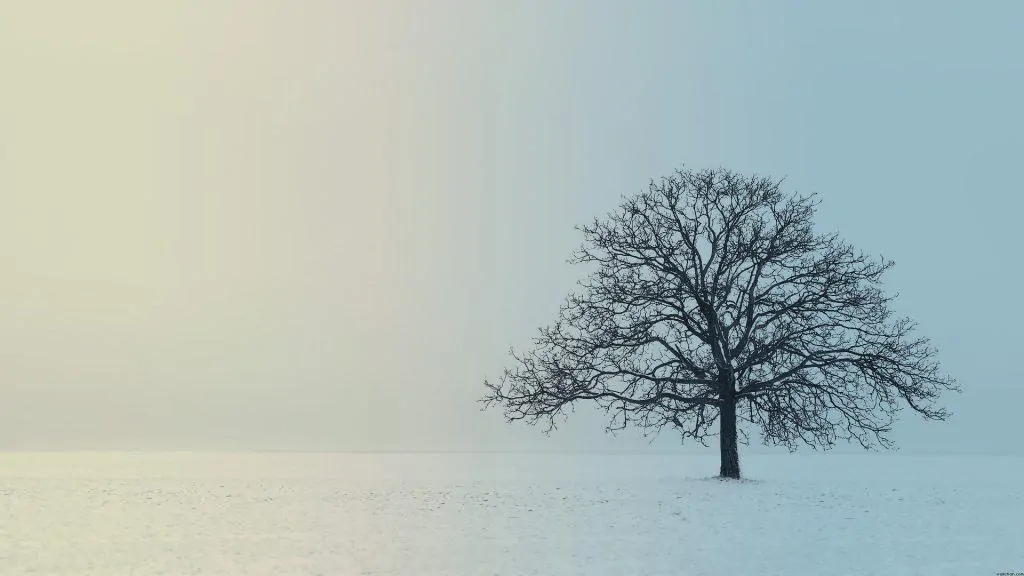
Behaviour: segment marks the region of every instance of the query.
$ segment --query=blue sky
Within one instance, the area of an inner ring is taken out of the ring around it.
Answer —
[[[1019,181],[1016,164],[1024,149],[1024,47],[1018,35],[1024,4],[1009,2],[712,3],[575,1],[310,3],[297,6],[267,1],[170,2],[142,11],[121,0],[104,0],[82,13],[23,5],[0,8],[0,60],[13,87],[0,96],[0,258],[0,339],[7,358],[0,365],[0,445],[16,447],[343,449],[621,449],[647,446],[633,437],[606,438],[597,419],[583,413],[550,440],[476,409],[483,377],[501,371],[509,345],[524,345],[537,326],[549,322],[579,273],[564,262],[580,238],[573,229],[676,167],[720,167],[785,177],[792,190],[821,193],[820,228],[896,261],[887,286],[900,294],[897,310],[914,318],[939,348],[944,365],[965,390],[947,402],[956,414],[947,425],[920,425],[910,415],[895,436],[907,451],[1019,450],[1008,431],[1021,393],[1019,283]]]

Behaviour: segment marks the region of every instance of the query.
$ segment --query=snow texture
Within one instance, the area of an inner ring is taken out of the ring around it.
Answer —
[[[753,480],[737,482],[712,479],[718,461],[705,455],[550,455],[0,454],[0,574],[99,575],[502,575],[885,575],[958,575],[1024,571],[1024,459],[991,457],[912,457],[897,455],[812,455],[746,456],[743,471]]]

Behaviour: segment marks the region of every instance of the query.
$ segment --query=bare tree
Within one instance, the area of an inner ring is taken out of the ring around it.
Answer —
[[[719,170],[683,170],[650,185],[648,190],[627,200],[609,216],[580,228],[585,241],[569,262],[590,265],[593,271],[567,299],[555,324],[541,329],[528,353],[511,352],[514,362],[498,381],[486,381],[485,406],[502,406],[508,421],[545,422],[549,432],[576,402],[592,401],[609,413],[611,431],[633,425],[655,433],[667,426],[705,445],[717,419],[722,477],[739,478],[738,440],[748,443],[747,426],[756,428],[768,445],[830,447],[839,439],[857,442],[865,448],[893,447],[886,435],[904,403],[927,419],[943,420],[950,414],[934,403],[943,390],[959,390],[955,381],[942,373],[929,340],[916,335],[913,321],[895,316],[879,282],[894,262],[865,255],[835,235],[815,233],[812,224],[818,201],[814,195],[783,194],[780,180]]]

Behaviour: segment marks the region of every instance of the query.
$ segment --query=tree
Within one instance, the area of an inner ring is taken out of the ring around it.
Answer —
[[[740,478],[738,441],[749,442],[747,427],[759,429],[763,442],[795,450],[799,444],[828,449],[841,439],[858,443],[866,449],[894,446],[886,436],[904,404],[927,419],[944,420],[950,413],[934,404],[944,390],[960,390],[952,378],[942,373],[929,339],[915,335],[915,323],[892,312],[893,297],[882,292],[881,279],[894,262],[864,254],[834,234],[816,233],[812,223],[819,201],[815,195],[784,194],[781,180],[720,170],[679,170],[625,201],[606,218],[579,228],[585,239],[569,263],[588,265],[592,271],[566,300],[554,324],[540,329],[529,352],[511,352],[514,362],[497,381],[486,380],[485,407],[501,405],[508,421],[545,422],[549,432],[575,403],[593,401],[610,415],[609,431],[632,425],[651,433],[668,427],[705,445],[717,420],[723,478]]]

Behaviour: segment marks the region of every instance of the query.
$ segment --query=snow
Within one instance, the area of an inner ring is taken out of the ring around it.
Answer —
[[[1024,459],[1009,457],[919,457],[898,455],[748,455],[742,461],[748,482],[728,482],[707,477],[717,471],[717,461],[708,455],[422,454],[10,454],[0,454],[0,573],[70,575],[156,574],[267,575],[528,575],[730,574],[785,575],[956,575],[1024,571]]]

